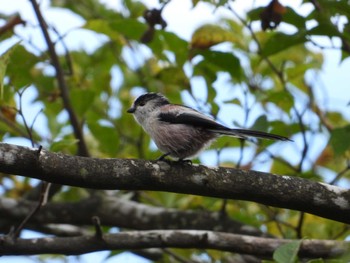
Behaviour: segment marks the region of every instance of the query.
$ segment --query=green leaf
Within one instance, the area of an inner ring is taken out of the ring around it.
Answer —
[[[306,28],[305,27],[305,23],[306,19],[302,16],[298,14],[295,10],[289,7],[286,7],[287,10],[285,14],[283,15],[282,22],[284,22],[295,26],[298,30]]]
[[[281,263],[292,263],[297,262],[297,256],[302,240],[298,240],[282,245],[278,248],[276,250],[273,255],[273,258],[276,262]]]
[[[70,138],[66,138],[52,143],[50,147],[50,151],[57,152],[65,152],[66,150],[71,148],[71,147],[76,145],[78,141],[77,139]]]
[[[301,44],[306,42],[307,41],[306,36],[306,32],[301,30],[301,31],[291,35],[279,32],[273,34],[266,42],[262,48],[261,53],[261,55],[266,56],[270,56],[282,51],[284,51],[293,46]]]
[[[308,34],[311,35],[316,35],[332,37],[336,36],[341,37],[342,35],[334,25],[328,22],[323,22],[325,23],[321,23],[314,27],[309,30],[308,29]]]
[[[129,39],[133,39],[138,41],[146,30],[147,30],[147,26],[137,20],[133,19],[128,19],[124,18],[119,20],[111,22],[110,26],[114,31],[118,32],[123,35]]]
[[[345,153],[346,151],[350,149],[350,142],[349,138],[350,132],[350,125],[343,127],[334,129],[331,134],[330,143],[333,149],[334,149],[335,155],[341,155]]]
[[[298,123],[294,123],[288,124],[282,121],[276,120],[278,121],[270,121],[269,124],[272,129],[270,131],[271,133],[283,135],[287,137],[289,137],[299,132],[300,132],[300,127]]]
[[[272,103],[274,104],[285,112],[288,113],[290,113],[289,112],[293,106],[294,102],[294,100],[293,96],[289,93],[283,90],[279,91],[278,91],[273,90],[269,91],[268,95],[264,101],[267,103]]]
[[[106,20],[114,19],[118,18],[119,13],[117,13],[114,9],[110,8],[109,8],[103,3],[99,1],[93,0],[74,1],[68,0],[52,0],[51,2],[53,6],[61,7],[65,8],[71,12],[73,12],[78,15],[82,17],[86,20],[90,20],[97,17],[102,17]]]
[[[295,174],[295,169],[294,169],[288,165],[278,160],[273,160],[272,165],[269,172],[276,174],[280,174],[294,176]]]
[[[12,85],[18,89],[31,84],[36,81],[36,75],[39,70],[34,70],[35,66],[39,61],[39,58],[25,49],[22,45],[18,45],[12,52],[8,65],[7,70],[7,74],[9,77]]]
[[[75,89],[71,90],[71,96],[72,104],[74,108],[79,116],[83,116],[86,111],[90,108],[93,103],[95,96],[95,92],[90,90],[84,89]]]
[[[130,39],[139,40],[142,35],[147,29],[146,25],[134,19],[128,19],[125,18],[110,22],[104,19],[96,19],[88,20],[83,27],[84,28],[92,30],[96,32],[101,33],[107,35],[111,39],[121,44],[126,44],[126,39]]]
[[[251,129],[261,131],[268,131],[269,125],[269,123],[268,123],[266,115],[261,115],[261,116],[257,118],[255,122],[251,128]]]
[[[236,39],[237,39],[233,32],[222,27],[214,24],[207,24],[203,25],[197,29],[195,31],[192,35],[191,40],[191,45],[190,43],[191,48],[206,49],[210,48],[212,46],[225,42],[230,42],[235,43]]]
[[[117,131],[114,127],[106,126],[104,126],[98,123],[88,122],[88,126],[90,130],[98,142],[100,151],[114,157],[117,154],[119,141],[119,135]]]
[[[178,94],[179,88],[181,89],[188,88],[190,85],[189,79],[187,77],[182,68],[178,67],[167,67],[163,69],[156,75],[157,78],[163,82],[165,86],[170,85],[175,85],[177,89],[176,91]]]
[[[334,111],[329,111],[325,113],[326,120],[327,119],[331,125],[337,128],[342,127],[348,124],[348,122],[344,117],[342,113]]]
[[[109,37],[109,38],[118,42],[122,41],[119,32],[112,29],[108,21],[103,19],[90,19],[92,20],[88,20],[83,27],[83,28],[87,29],[100,33],[104,34]]]
[[[242,106],[242,105],[241,101],[237,98],[234,98],[234,99],[222,101],[226,104],[231,104],[235,105]]]
[[[3,92],[4,80],[8,63],[9,63],[10,57],[14,49],[15,50],[19,44],[19,42],[18,42],[11,47],[4,53],[0,56],[0,98],[2,101],[3,97]]]
[[[231,53],[224,52],[218,51],[207,50],[203,50],[198,53],[199,54],[203,56],[206,63],[210,63],[216,67],[217,71],[221,71],[228,72],[234,80],[240,81],[242,77],[242,71],[240,63],[240,61],[236,56]]]
[[[286,74],[288,77],[289,82],[302,91],[306,93],[308,91],[307,86],[305,82],[305,78],[304,75],[308,69],[316,69],[318,65],[316,65],[313,61],[309,63],[304,63],[296,64],[292,67],[288,68],[285,69]]]
[[[68,188],[67,189],[62,191],[57,195],[54,196],[55,201],[62,202],[64,201],[75,202],[81,201],[82,199],[87,198],[89,197],[89,193],[87,189],[85,189],[78,187],[74,187]],[[80,172],[83,174],[87,172],[86,171],[85,172],[83,167]]]
[[[177,35],[173,33],[164,31],[163,30],[161,31],[157,31],[157,34],[164,39],[164,49],[171,51],[175,54],[176,61],[179,66],[181,66],[187,61],[188,57],[188,49],[189,43],[181,38]]]
[[[248,18],[252,21],[257,21],[261,19],[260,16],[260,14],[264,11],[265,7],[260,7],[253,9],[248,12],[247,14]]]
[[[213,117],[217,116],[219,109],[219,107],[215,101],[215,99],[217,95],[217,91],[212,87],[208,87],[207,90],[207,101],[210,105],[211,109],[210,108],[210,113]]]
[[[137,19],[137,18],[142,16],[144,12],[147,8],[144,4],[139,1],[129,0],[124,0],[123,3],[128,9],[130,11],[130,15],[128,15],[132,18]]]
[[[320,22],[327,22],[331,23],[330,18],[332,17],[344,15],[346,17],[350,17],[350,10],[348,1],[344,0],[333,1],[331,0],[318,0],[318,4],[319,4],[322,10],[322,12],[320,12],[316,7],[307,17],[307,19],[310,20],[314,19]]]

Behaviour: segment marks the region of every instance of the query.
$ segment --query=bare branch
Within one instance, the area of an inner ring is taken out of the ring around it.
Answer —
[[[212,249],[237,253],[255,255],[261,257],[271,258],[274,251],[281,245],[291,242],[292,240],[264,238],[210,231],[188,230],[152,230],[150,231],[131,231],[114,234],[105,234],[103,239],[94,236],[66,237],[53,237],[29,239],[21,239],[13,240],[7,237],[1,237],[0,255],[19,255],[52,254],[77,255],[94,251],[124,249],[132,250],[134,249],[157,248],[189,248]],[[317,258],[328,258],[338,256],[346,252],[349,247],[349,243],[329,240],[303,240],[299,252],[300,257]]]
[[[49,203],[41,209],[40,214],[35,215],[31,220],[32,224],[40,225],[44,226],[50,224],[74,224],[77,226],[82,226],[91,225],[91,217],[97,216],[104,226],[115,226],[124,228],[141,230],[158,229],[187,229],[210,230],[230,232],[232,233],[266,237],[267,235],[255,227],[249,226],[234,220],[227,217],[222,217],[219,212],[212,212],[200,210],[181,210],[150,206],[132,201],[110,196],[94,196],[77,202],[69,203]],[[36,202],[24,200],[19,201],[9,198],[0,198],[0,215],[2,215],[2,222],[6,219],[13,223],[23,218],[36,204]]]
[[[350,190],[339,187],[291,176],[282,176],[254,171],[246,171],[237,169],[220,167],[216,168],[210,168],[200,165],[188,165],[180,163],[171,163],[160,161],[151,161],[128,159],[102,159],[63,155],[42,150],[39,157],[36,149],[0,143],[0,172],[35,178],[54,183],[96,189],[144,190],[165,191],[223,198],[252,201],[267,205],[302,211],[341,222],[350,223]]]

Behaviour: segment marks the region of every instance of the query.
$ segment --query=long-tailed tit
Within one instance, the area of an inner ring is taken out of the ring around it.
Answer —
[[[248,137],[255,137],[267,139],[286,141],[288,138],[278,135],[258,131],[243,129],[232,129],[224,126],[218,123],[211,118],[191,108],[184,106],[170,103],[168,99],[161,94],[157,93],[147,93],[138,97],[134,102],[132,107],[126,111],[133,114],[136,120],[151,137],[161,152],[165,153],[158,159],[160,160],[167,156],[183,160],[186,158],[194,157],[209,145],[213,140],[222,135],[226,135],[244,139]]]

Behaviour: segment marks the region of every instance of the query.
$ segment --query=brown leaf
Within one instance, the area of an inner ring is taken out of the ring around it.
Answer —
[[[324,149],[320,154],[317,159],[316,158],[315,164],[320,166],[324,166],[328,163],[334,158],[334,154],[333,149],[329,146],[328,146],[324,148]]]
[[[261,21],[261,25],[263,30],[276,28],[280,23],[282,20],[283,14],[285,14],[287,10],[285,6],[281,5],[278,0],[272,0],[269,4],[260,15]]]
[[[141,43],[146,43],[144,44],[151,42],[153,39],[155,31],[154,27],[149,27],[144,33],[141,37],[140,40]]]
[[[155,27],[156,25],[160,25],[163,30],[167,25],[166,21],[163,18],[161,14],[162,10],[163,9],[148,9],[144,11],[143,16],[146,21],[148,25],[148,28],[144,33],[140,39],[141,43],[148,43],[152,41],[154,36],[155,31]]]
[[[16,121],[15,120],[16,114],[17,114],[17,110],[13,107],[5,105],[1,106],[0,107],[0,111],[4,116],[6,119],[11,121],[12,122]]]
[[[163,18],[161,14],[162,10],[163,9],[147,9],[149,10],[145,10],[143,16],[146,21],[149,25],[150,27],[154,27],[156,25],[161,25],[162,29],[164,29],[167,25],[166,21]]]

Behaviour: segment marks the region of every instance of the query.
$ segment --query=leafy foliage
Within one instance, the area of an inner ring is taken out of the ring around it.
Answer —
[[[204,24],[194,30],[191,39],[184,39],[175,33],[167,30],[166,26],[169,22],[163,10],[172,6],[166,1],[159,1],[157,22],[153,24],[143,16],[149,10],[143,2],[124,0],[116,11],[95,0],[82,1],[52,0],[50,8],[59,8],[71,12],[84,20],[83,26],[66,32],[56,32],[48,17],[48,30],[55,40],[55,47],[62,45],[66,48],[59,55],[60,66],[64,72],[73,111],[76,115],[91,156],[106,158],[136,158],[155,159],[160,155],[132,117],[124,113],[136,95],[148,91],[162,92],[174,103],[181,103],[182,98],[192,102],[191,106],[210,114],[228,124],[286,135],[294,140],[294,144],[278,144],[268,141],[242,143],[232,138],[221,138],[213,145],[207,158],[203,157],[201,161],[221,165],[251,169],[264,169],[268,172],[298,176],[324,182],[334,181],[349,185],[350,175],[349,169],[350,135],[349,120],[342,112],[328,110],[318,98],[320,93],[318,84],[308,77],[312,73],[318,77],[324,60],[321,51],[326,47],[318,42],[316,36],[322,36],[326,39],[338,40],[341,44],[330,47],[342,53],[342,61],[350,55],[350,25],[339,22],[350,15],[350,7],[347,0],[332,1],[324,0],[303,2],[313,3],[311,12],[305,15],[290,7],[282,6],[278,1],[272,0],[268,6],[252,7],[245,17],[241,17],[232,9],[230,1],[191,1],[194,9],[204,2],[215,10],[224,9],[231,13],[232,17],[220,17],[217,23]],[[14,138],[25,138],[54,151],[77,154],[77,141],[82,140],[72,133],[72,123],[62,99],[62,90],[57,81],[57,75],[50,62],[50,54],[31,41],[32,27],[26,26],[22,29],[26,34],[14,34],[13,30],[0,31],[2,39],[14,39],[19,42],[0,57],[1,94],[0,117],[0,136],[5,141]],[[229,201],[225,210],[228,216],[247,224],[263,229],[269,234],[284,238],[320,238],[344,240],[349,234],[349,228],[341,224],[298,212],[260,206],[254,203]],[[160,192],[144,192],[135,194],[137,200],[142,203],[170,208],[220,210],[223,202],[217,199]],[[35,182],[5,175],[0,177],[3,196],[19,198],[34,190]],[[71,48],[64,38],[82,30],[87,30],[103,40],[93,52]],[[274,255],[275,262],[295,262],[300,242],[296,241],[279,248]],[[74,188],[70,188],[55,194],[54,201],[78,200],[90,193]],[[32,119],[32,123],[26,123],[25,112],[36,115],[30,108],[31,104],[42,106],[38,119]],[[213,261],[224,262],[227,254],[216,251],[206,251],[206,256]],[[180,255],[187,258],[196,257],[198,250],[173,250]],[[222,154],[225,147],[233,151],[229,158]],[[25,96],[34,96],[33,100],[23,105]],[[10,19],[7,15],[1,14],[5,24]],[[282,29],[287,25],[293,28],[292,32]],[[268,158],[271,165],[261,166]],[[131,193],[123,193],[127,199]],[[170,253],[164,256],[171,258]]]
[[[293,241],[293,242],[283,245],[277,249],[274,253],[273,258],[276,262],[281,263],[290,263],[297,262],[297,255],[301,242],[302,241]]]

